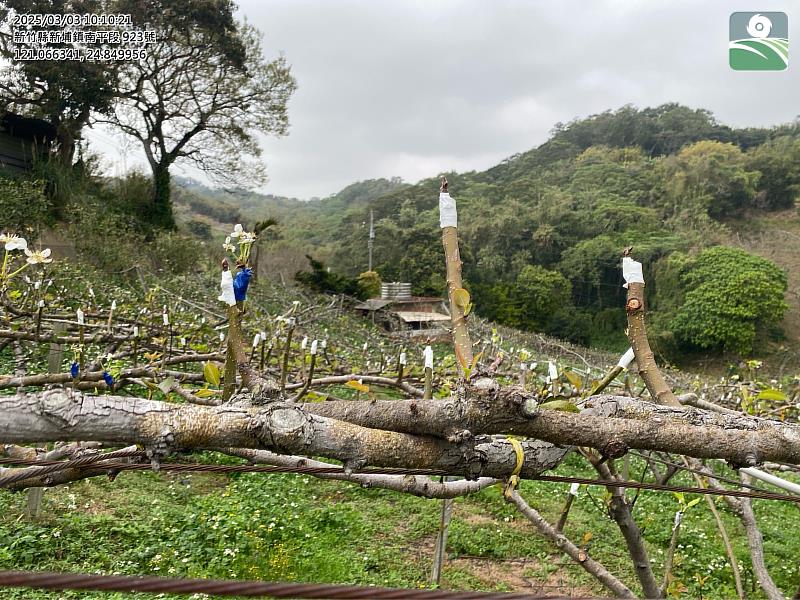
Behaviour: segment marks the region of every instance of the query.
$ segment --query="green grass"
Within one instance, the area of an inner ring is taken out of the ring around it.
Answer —
[[[0,569],[40,569],[84,572],[323,582],[406,587],[427,587],[434,536],[438,525],[441,502],[295,475],[175,476],[151,473],[126,473],[113,482],[98,478],[45,492],[42,518],[32,521],[24,516],[25,495],[0,492]],[[550,586],[556,578],[569,583],[567,589],[602,595],[605,591],[569,559],[554,550],[511,505],[504,502],[498,487],[456,501],[448,545],[449,561],[444,571],[443,586],[456,589],[511,590],[523,580]],[[711,516],[703,501],[686,514],[681,535],[675,577],[687,588],[686,597],[728,598],[734,595],[733,581]],[[588,537],[588,552],[631,586],[635,586],[632,569],[616,525],[605,515],[603,488],[593,487],[588,495],[584,489],[574,505],[564,533],[581,545]],[[798,506],[787,503],[759,501],[754,504],[764,536],[768,565],[779,586],[792,594],[800,583],[797,557],[800,541],[790,525],[797,522]],[[655,572],[660,577],[677,500],[670,494],[643,492],[636,501],[635,518],[644,530]],[[547,518],[555,522],[567,490],[563,483],[523,482],[522,495]],[[3,599],[147,598],[133,594],[4,590]],[[744,536],[737,519],[720,505],[749,589],[754,584]],[[557,473],[590,475],[584,462],[573,454]],[[634,458],[632,472],[639,473],[642,465]],[[692,486],[688,476],[674,481]]]

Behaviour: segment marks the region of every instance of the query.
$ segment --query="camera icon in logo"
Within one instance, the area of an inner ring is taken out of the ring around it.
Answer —
[[[789,48],[788,31],[788,16],[782,12],[765,12],[761,13],[743,12],[731,13],[729,36],[729,64],[732,69],[746,71],[778,71],[787,69]]]

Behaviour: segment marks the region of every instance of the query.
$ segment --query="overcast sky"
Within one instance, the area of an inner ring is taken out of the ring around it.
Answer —
[[[299,84],[289,106],[291,126],[288,137],[261,139],[270,179],[261,192],[303,198],[328,196],[356,180],[396,176],[411,182],[449,170],[482,170],[515,153],[526,151],[544,142],[554,124],[629,104],[644,107],[674,101],[711,110],[721,122],[734,126],[766,126],[793,120],[800,112],[800,34],[800,8],[793,13],[789,2],[728,2],[604,0],[239,0],[240,14],[264,32],[264,50],[268,59],[284,53]],[[785,11],[789,15],[790,66],[785,72],[735,72],[727,66],[728,24],[732,10]],[[92,137],[102,152],[110,152],[113,136],[107,131]],[[112,169],[118,172],[139,162],[133,148]]]

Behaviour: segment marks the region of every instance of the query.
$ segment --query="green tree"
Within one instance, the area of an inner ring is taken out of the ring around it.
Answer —
[[[366,298],[371,298],[380,296],[382,283],[380,276],[376,271],[366,271],[358,275],[357,282],[358,286],[361,293],[361,297]]]
[[[559,272],[549,270],[537,265],[527,265],[519,273],[514,290],[514,295],[521,309],[520,320],[520,325],[529,329],[543,329],[545,325],[560,308],[570,305],[572,289],[570,282]]]
[[[667,208],[670,216],[681,218],[681,210],[687,206],[704,211],[712,217],[717,218],[729,216],[753,205],[760,173],[748,168],[746,157],[738,147],[732,144],[706,140],[702,140],[684,148],[675,156],[664,162],[664,169],[659,172],[659,178],[663,184],[664,196],[662,204]]]
[[[109,114],[116,92],[116,68],[114,63],[85,61],[22,61],[13,59],[16,50],[33,48],[35,44],[14,41],[11,22],[15,14],[34,14],[97,13],[108,12],[108,2],[101,0],[6,0],[0,3],[0,55],[8,62],[0,71],[0,111],[11,110],[49,121],[56,130],[55,152],[59,163],[68,167],[73,164],[76,147],[83,129],[95,114]],[[46,26],[33,27],[32,31],[52,29]]]
[[[761,174],[759,182],[759,192],[756,198],[756,205],[760,208],[773,209],[790,208],[794,206],[800,184],[800,140],[795,137],[781,136],[754,148],[747,154],[748,164],[751,168],[758,170]]]
[[[685,301],[670,324],[671,328],[677,337],[685,343],[699,348],[720,349],[746,354],[752,352],[759,329],[777,325],[788,308],[783,296],[788,286],[786,274],[772,262],[739,249],[718,246],[705,250],[687,264],[681,275],[681,283],[685,290]]]

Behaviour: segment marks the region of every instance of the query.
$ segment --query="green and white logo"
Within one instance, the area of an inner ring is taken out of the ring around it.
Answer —
[[[788,19],[786,13],[776,12],[753,13],[749,12],[736,12],[731,14],[730,21],[729,64],[733,70],[764,71],[785,70],[788,66],[789,43],[788,38]]]

